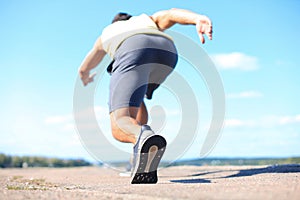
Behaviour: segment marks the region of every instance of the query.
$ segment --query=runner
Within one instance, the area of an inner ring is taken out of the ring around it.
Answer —
[[[152,99],[153,93],[174,69],[176,65],[178,57],[176,48],[171,37],[163,31],[177,23],[185,25],[194,25],[199,36],[201,43],[205,43],[204,34],[211,40],[212,38],[212,23],[208,17],[187,10],[179,9],[171,9],[157,12],[150,16],[143,14],[135,17],[125,13],[120,13],[115,16],[111,24],[104,29],[101,35],[96,41],[94,46],[83,61],[79,70],[79,74],[85,86],[93,81],[94,75],[90,75],[90,71],[98,65],[107,53],[113,60],[107,69],[111,76],[110,83],[109,104],[109,108],[112,132],[113,137],[121,142],[134,144],[134,154],[131,184],[147,183],[157,183],[157,168],[166,148],[166,140],[161,136],[155,134],[147,124],[148,118],[148,114],[146,106],[143,98]]]

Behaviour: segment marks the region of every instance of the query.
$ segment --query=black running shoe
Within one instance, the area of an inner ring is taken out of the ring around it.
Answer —
[[[166,147],[166,142],[165,138],[159,135],[155,135],[149,126],[143,124],[141,132],[137,142],[134,147],[134,156],[132,173],[132,177],[131,184],[154,184],[158,182],[157,175],[157,169],[161,159],[165,151]]]

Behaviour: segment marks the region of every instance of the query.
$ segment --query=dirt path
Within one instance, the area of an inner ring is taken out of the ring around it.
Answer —
[[[276,199],[280,200],[285,199],[300,199],[300,165],[284,165],[271,167],[263,166],[203,166],[199,167],[193,166],[183,166],[164,168],[159,171],[159,180],[158,184],[152,185],[133,185],[129,184],[129,176],[120,176],[119,171],[100,167],[68,168],[39,168],[17,169],[0,169],[0,199],[70,199],[74,200],[81,199],[162,199],[267,199]]]

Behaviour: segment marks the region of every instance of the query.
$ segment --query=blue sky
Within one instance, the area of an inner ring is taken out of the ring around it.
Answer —
[[[275,157],[300,156],[300,142],[299,71],[300,24],[299,19],[300,2],[296,0],[270,0],[260,1],[256,0],[202,1],[146,1],[128,0],[116,3],[109,1],[71,1],[3,0],[0,4],[0,22],[1,26],[0,37],[1,96],[0,101],[1,108],[0,117],[1,122],[0,131],[0,152],[16,155],[39,155],[63,157],[81,157],[93,160],[81,144],[75,128],[72,114],[73,110],[73,94],[79,65],[105,26],[109,24],[115,13],[124,11],[135,15],[145,13],[150,15],[156,11],[174,7],[187,9],[207,15],[212,19],[214,27],[214,39],[202,46],[218,68],[225,89],[226,99],[226,118],[222,136],[209,156],[232,157]],[[106,110],[107,95],[103,95],[107,90],[108,74],[99,83],[98,89],[105,92],[95,94],[96,114],[104,129],[109,132]],[[171,30],[182,33],[198,43],[198,38],[192,26],[175,25]],[[184,157],[193,158],[198,156],[201,144],[201,135],[195,141]],[[209,98],[202,101],[203,115],[209,115]],[[180,60],[176,70],[181,73],[187,64]],[[163,106],[169,102],[157,100],[149,103],[150,107],[161,102]],[[177,106],[169,108],[171,114]],[[174,126],[171,116],[169,126]],[[165,97],[162,90],[158,96]],[[191,72],[187,71],[186,78]],[[180,117],[175,115],[175,120]],[[204,118],[204,124],[208,121]]]

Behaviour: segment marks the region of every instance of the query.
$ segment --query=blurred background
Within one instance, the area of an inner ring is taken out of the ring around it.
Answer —
[[[299,72],[300,23],[299,19],[300,2],[296,0],[266,0],[190,1],[175,0],[171,1],[146,0],[142,2],[137,0],[110,1],[84,0],[73,1],[4,0],[0,2],[0,54],[1,80],[0,89],[1,93],[0,104],[1,108],[0,117],[0,153],[19,156],[38,156],[79,159],[95,162],[95,160],[82,145],[74,124],[73,111],[73,96],[78,68],[104,27],[111,23],[113,16],[118,12],[127,12],[133,15],[145,13],[150,15],[160,10],[173,8],[183,8],[209,16],[213,22],[214,33],[212,42],[207,40],[206,45],[201,45],[214,62],[222,79],[226,96],[226,117],[220,140],[208,157],[237,158],[286,158],[300,156],[300,141]],[[109,74],[104,74],[100,81],[92,84],[99,84],[95,98],[95,110],[99,123],[113,144],[118,145],[110,135],[107,104]],[[209,95],[205,94],[201,103],[200,108],[204,128],[188,150],[183,154],[182,159],[198,159],[201,146],[201,134],[209,123],[210,111]],[[162,89],[155,102],[147,102],[150,109],[157,104],[165,105],[170,119],[168,126],[176,128],[178,118],[175,107],[168,103]],[[176,25],[170,29],[181,33],[200,44],[199,39],[193,26]],[[187,65],[184,60],[180,60],[176,69],[178,73],[185,73],[185,77],[192,76],[192,71],[184,70]],[[191,80],[191,87],[197,91],[198,85]],[[200,88],[206,89],[204,83]]]

